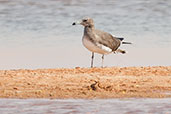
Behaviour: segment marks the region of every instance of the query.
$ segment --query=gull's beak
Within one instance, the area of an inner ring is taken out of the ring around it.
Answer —
[[[76,25],[76,22],[73,22],[72,25]]]
[[[78,21],[77,22],[73,22],[72,25],[80,25],[82,23]]]

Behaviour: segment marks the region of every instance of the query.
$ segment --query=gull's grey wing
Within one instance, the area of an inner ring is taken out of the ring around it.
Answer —
[[[94,33],[96,38],[96,41],[97,39],[98,43],[103,44],[103,45],[111,48],[113,50],[111,51],[116,51],[120,45],[121,44],[121,40],[116,38],[117,37],[114,37],[110,34],[109,33],[98,30],[93,31],[96,33]]]

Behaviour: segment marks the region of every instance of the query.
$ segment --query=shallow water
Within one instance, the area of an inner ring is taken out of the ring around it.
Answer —
[[[61,99],[63,100],[55,99],[51,99],[53,100],[47,99],[0,99],[0,110],[1,114],[13,114],[11,113],[24,114],[22,113],[28,114],[32,113],[37,114],[44,113],[52,114],[56,113],[61,114],[81,114],[79,113],[86,114],[115,114],[113,113],[122,114],[142,114],[146,113],[155,114],[170,114],[171,112],[171,100],[170,98],[158,99],[138,99],[132,98],[134,99],[99,99],[93,100],[77,99]]]
[[[170,52],[171,44],[171,0],[133,0],[129,1],[125,0],[100,0],[96,1],[88,0],[21,0],[0,0],[0,44],[1,58],[0,62],[2,62],[0,69],[27,68],[40,68],[73,67],[73,66],[88,67],[90,58],[85,59],[84,57],[90,57],[89,53],[82,45],[81,40],[83,29],[83,27],[79,26],[75,27],[71,26],[72,22],[88,16],[94,18],[96,28],[103,30],[117,36],[124,37],[126,41],[132,41],[134,44],[130,46],[122,46],[130,53],[134,51],[133,60],[139,58],[137,52],[139,52],[139,48],[145,50],[141,53],[144,57],[159,58],[154,62],[152,58],[148,60],[141,58],[138,65],[136,61],[127,60],[131,62],[128,65],[123,62],[121,64],[115,63],[110,64],[106,62],[106,66],[122,66],[151,65],[171,65],[171,61],[167,59],[171,56]],[[110,58],[115,58],[114,61],[123,61],[130,56],[125,55],[125,59],[117,60],[114,55]],[[96,66],[100,66],[99,59],[98,62]],[[158,51],[158,55],[152,53]],[[113,59],[106,58],[110,61],[113,61]],[[59,64],[62,60],[64,64]],[[65,61],[74,61],[67,63]],[[119,58],[123,58],[119,54]],[[62,55],[63,59],[59,59]],[[160,58],[161,55],[165,58]],[[36,60],[41,61],[36,63]],[[154,50],[151,52],[147,50]],[[71,58],[66,58],[65,56],[69,57]]]

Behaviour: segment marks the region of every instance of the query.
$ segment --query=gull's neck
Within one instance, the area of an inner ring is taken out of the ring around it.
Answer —
[[[93,26],[85,26],[84,29],[84,35],[87,35],[92,34],[95,29],[95,27]]]

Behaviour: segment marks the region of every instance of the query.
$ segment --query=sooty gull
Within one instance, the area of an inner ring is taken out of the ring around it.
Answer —
[[[102,55],[102,66],[103,68],[104,56],[104,55],[114,52],[114,53],[117,52],[124,54],[127,53],[123,50],[119,49],[119,46],[122,44],[132,44],[129,42],[121,42],[125,39],[123,38],[115,37],[108,33],[100,30],[95,29],[94,24],[94,23],[93,19],[89,18],[84,18],[80,21],[82,22],[75,22],[71,25],[75,25],[79,24],[84,26],[84,32],[82,40],[83,44],[88,50],[92,52],[91,68],[92,67],[93,67],[94,52],[95,53],[103,54]]]

